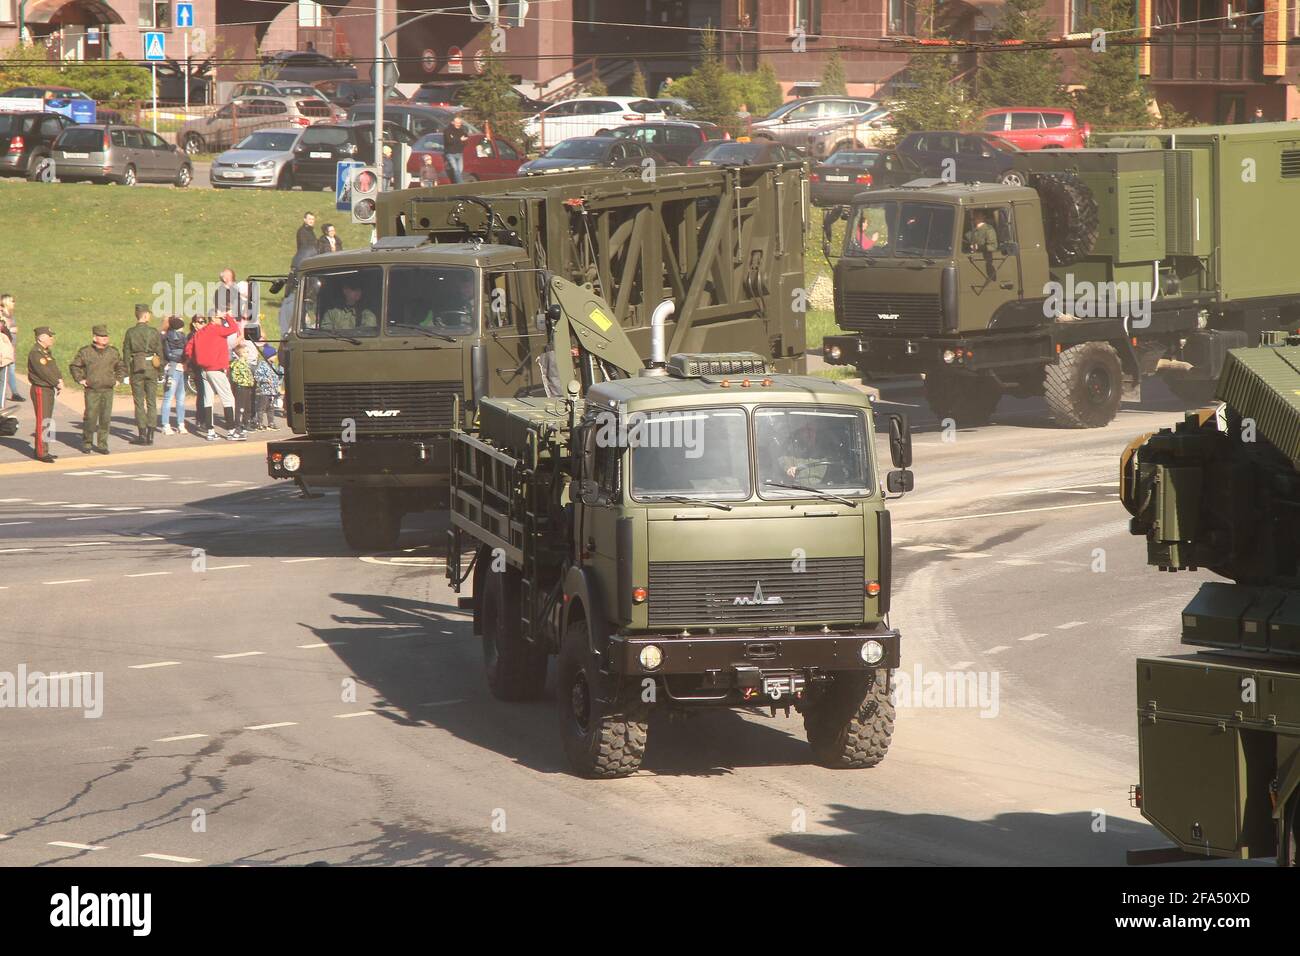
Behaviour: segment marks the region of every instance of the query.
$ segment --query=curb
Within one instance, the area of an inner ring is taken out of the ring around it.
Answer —
[[[177,461],[202,460],[241,457],[259,454],[264,456],[268,440],[222,444],[213,448],[208,444],[187,448],[159,449],[151,451],[123,452],[116,456],[108,456],[112,462],[124,464],[146,464]],[[53,463],[48,464],[32,460],[0,465],[0,476],[22,475],[81,470],[101,470],[106,469],[105,456],[95,455],[86,456],[73,448],[74,457],[64,453]]]

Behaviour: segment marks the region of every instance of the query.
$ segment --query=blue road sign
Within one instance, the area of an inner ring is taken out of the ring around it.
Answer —
[[[350,160],[348,161],[339,161],[336,165],[336,210],[340,212],[349,212],[351,208],[350,175],[353,169],[366,166],[365,162]]]
[[[194,26],[194,6],[192,2],[180,2],[176,4],[175,19],[176,27],[187,28]]]
[[[161,32],[145,32],[144,37],[144,52],[146,61],[165,61],[165,35]]]

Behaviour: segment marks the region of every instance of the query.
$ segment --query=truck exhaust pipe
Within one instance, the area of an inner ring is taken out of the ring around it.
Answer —
[[[667,361],[666,350],[666,320],[675,313],[675,303],[671,300],[663,300],[654,310],[650,318],[651,340],[650,357],[647,369],[642,372],[646,375],[665,375]]]

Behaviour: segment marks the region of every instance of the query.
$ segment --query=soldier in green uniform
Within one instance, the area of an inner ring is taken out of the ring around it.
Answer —
[[[163,347],[160,332],[151,326],[152,314],[145,305],[135,305],[136,325],[126,331],[121,356],[127,367],[133,397],[138,436],[130,442],[139,445],[153,444],[154,434],[157,421],[157,394],[163,360]]]
[[[997,229],[989,222],[990,216],[986,209],[974,209],[969,216],[973,224],[967,231],[965,238],[968,251],[983,258],[987,275],[991,280],[996,276],[992,263],[992,258],[999,248]]]
[[[93,451],[103,454],[109,454],[108,441],[110,430],[114,388],[117,382],[127,377],[127,368],[118,350],[109,344],[109,333],[107,325],[94,325],[92,344],[83,347],[70,364],[70,371],[74,380],[84,388],[85,408],[83,419],[83,455]]]
[[[837,456],[833,444],[823,430],[817,416],[810,415],[791,433],[786,453],[779,456],[776,461],[789,480],[798,483],[819,486],[824,483],[829,467]]]
[[[56,392],[62,389],[63,381],[52,353],[54,334],[50,327],[39,327],[35,329],[36,344],[29,353],[27,371],[35,415],[34,456],[36,460],[50,464],[57,459],[49,453],[48,441],[54,436],[53,415]]]
[[[361,305],[362,293],[361,286],[354,280],[345,280],[342,286],[344,303],[327,310],[321,320],[320,328],[324,330],[339,331],[346,331],[358,329],[378,329],[378,321],[375,312]]]

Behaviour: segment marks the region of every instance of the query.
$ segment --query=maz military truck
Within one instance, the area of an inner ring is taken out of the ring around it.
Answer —
[[[635,772],[642,760],[652,708],[767,707],[801,711],[814,758],[831,767],[870,767],[885,757],[895,721],[889,675],[899,662],[899,633],[889,625],[891,526],[878,483],[871,404],[863,393],[823,378],[777,373],[770,358],[753,353],[665,354],[661,336],[647,366],[592,288],[548,278],[557,397],[483,398],[475,424],[453,430],[448,578],[455,590],[471,579],[475,632],[481,637],[489,686],[504,701],[541,696],[550,655],[558,655],[556,695],[563,746],[573,770],[586,776],[615,777]],[[902,416],[891,417],[891,492],[911,489],[910,440]]]
[[[269,475],[303,486],[340,486],[341,519],[347,542],[359,550],[394,548],[404,513],[444,507],[449,470],[447,438],[457,400],[466,412],[484,397],[544,396],[542,307],[546,273],[594,286],[641,355],[648,355],[650,310],[668,295],[680,306],[667,331],[672,351],[755,350],[785,372],[804,369],[804,316],[792,309],[796,289],[803,285],[806,188],[803,166],[664,170],[650,183],[635,175],[593,171],[385,193],[378,204],[378,239],[370,248],[318,255],[304,261],[297,276],[296,316],[282,352],[287,368],[287,415],[296,438],[268,444]]]
[[[1274,334],[1270,345],[1228,352],[1216,395],[1225,405],[1191,413],[1175,428],[1139,438],[1125,451],[1121,467],[1122,501],[1132,516],[1131,531],[1147,537],[1147,562],[1165,571],[1207,569],[1228,580],[1204,583],[1181,615],[1183,655],[1138,660],[1136,685],[1140,782],[1134,789],[1134,804],[1182,852],[1136,851],[1130,862],[1163,862],[1189,853],[1199,857],[1276,857],[1281,865],[1299,866],[1300,810],[1300,337]]]
[[[858,195],[850,213],[842,253],[834,267],[836,322],[848,335],[828,337],[823,345],[828,363],[856,366],[865,378],[923,373],[928,402],[936,415],[969,425],[988,421],[1003,394],[1044,396],[1058,425],[1096,428],[1113,420],[1123,399],[1137,400],[1142,380],[1158,373],[1188,402],[1207,399],[1229,349],[1255,345],[1261,331],[1300,329],[1300,281],[1291,234],[1300,213],[1300,131],[1292,124],[1277,123],[1114,134],[1098,139],[1105,148],[1025,153],[1032,188],[929,180]]]

